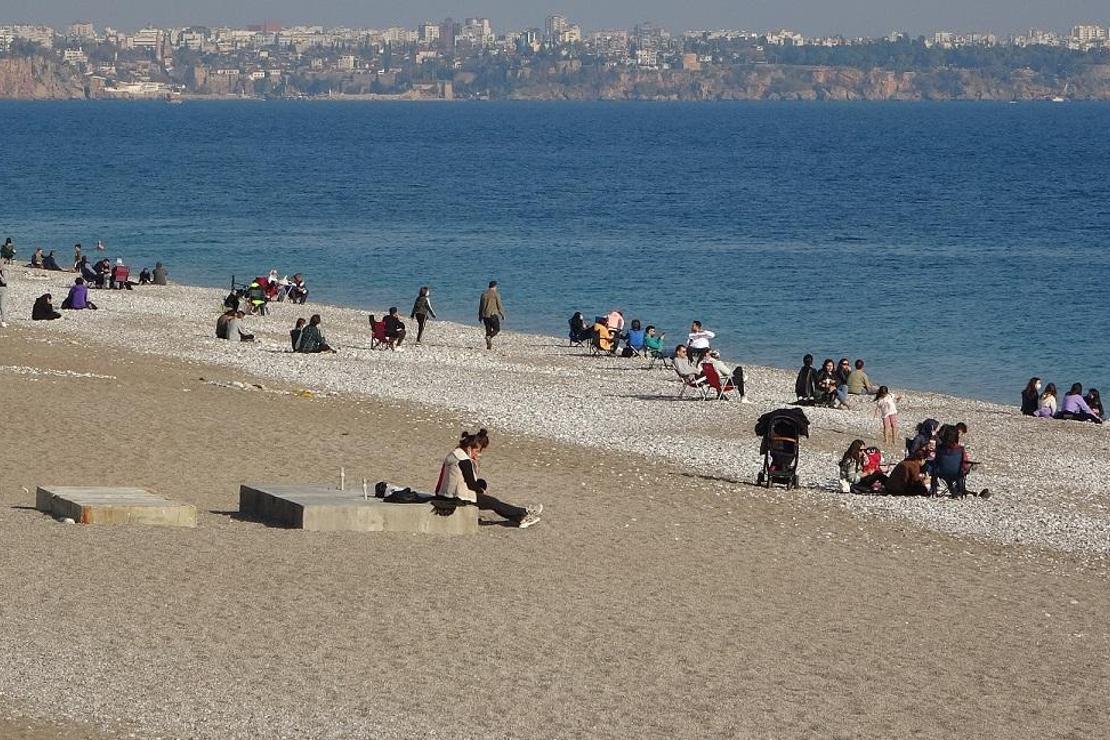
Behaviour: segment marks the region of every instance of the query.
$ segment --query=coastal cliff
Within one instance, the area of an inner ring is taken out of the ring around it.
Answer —
[[[878,68],[867,70],[851,67],[779,65],[756,65],[700,71],[672,70],[610,70],[594,76],[584,71],[574,75],[530,75],[510,81],[505,96],[514,99],[702,100],[1033,100],[1058,96],[1067,85],[1069,98],[1078,99],[1110,100],[1110,65],[1090,65],[1079,74],[1064,78],[1023,69],[994,72],[985,70],[953,69],[898,71]]]
[[[23,99],[27,100],[68,99],[82,98],[86,97],[84,82],[71,68],[54,60],[38,56],[0,58],[0,99]]]
[[[900,70],[846,66],[816,66],[785,64],[758,64],[715,67],[699,70],[585,66],[565,63],[557,65],[526,67],[495,74],[458,71],[453,80],[454,98],[482,97],[523,100],[674,100],[697,101],[724,100],[989,100],[999,101],[1044,99],[1060,96],[1080,100],[1110,100],[1110,64],[1090,64],[1067,76],[1028,69],[974,69],[948,68]],[[101,97],[101,86],[89,84],[73,67],[39,56],[0,59],[0,99],[73,99]],[[188,93],[198,97],[259,94],[250,80],[205,74],[200,70],[181,79]],[[349,85],[331,75],[308,75],[290,80],[279,89],[264,92],[267,97],[315,96],[317,86],[323,95],[342,97]],[[414,95],[416,85],[401,85],[381,97],[402,99]],[[358,92],[378,92],[367,83]]]

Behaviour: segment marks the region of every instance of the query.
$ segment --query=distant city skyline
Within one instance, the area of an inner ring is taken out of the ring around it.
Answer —
[[[923,4],[909,0],[846,0],[835,4],[816,0],[755,0],[740,4],[726,0],[700,0],[686,3],[658,0],[623,0],[602,4],[578,0],[513,2],[509,0],[417,0],[401,8],[393,4],[360,2],[356,0],[321,0],[308,4],[291,0],[242,0],[234,4],[215,0],[195,0],[186,5],[168,0],[0,0],[0,23],[40,23],[62,28],[79,20],[131,30],[151,23],[158,26],[219,25],[242,26],[270,21],[285,25],[318,24],[336,26],[414,26],[424,21],[471,16],[489,16],[498,32],[540,26],[548,14],[564,15],[585,29],[626,28],[642,21],[653,21],[674,31],[699,29],[738,28],[757,30],[787,28],[811,35],[880,36],[896,30],[918,35],[940,30],[983,31],[1005,34],[1033,28],[1062,29],[1081,23],[1105,23],[1110,20],[1110,8],[1105,0],[1075,0],[1059,4],[1028,4],[1014,0],[992,0],[974,4],[945,0]]]

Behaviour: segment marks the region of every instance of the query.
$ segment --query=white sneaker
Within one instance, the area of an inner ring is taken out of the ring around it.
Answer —
[[[540,522],[540,518],[538,514],[530,510],[520,521],[518,524],[518,528],[523,529],[530,527]]]
[[[529,514],[533,514],[538,517],[542,513],[543,509],[543,504],[535,504],[537,505],[528,506],[524,507]]]
[[[741,401],[739,401],[743,404],[749,404],[752,402],[745,396],[741,396]]]

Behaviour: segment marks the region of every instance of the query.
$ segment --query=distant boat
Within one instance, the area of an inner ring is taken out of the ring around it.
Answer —
[[[1065,98],[1060,96],[1056,96],[1052,98],[1051,97],[1051,102],[1056,103],[1062,103],[1067,102]]]

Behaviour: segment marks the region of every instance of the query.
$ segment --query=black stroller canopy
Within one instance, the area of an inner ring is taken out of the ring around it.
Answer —
[[[764,437],[773,429],[773,422],[785,419],[795,425],[800,436],[808,437],[808,431],[810,422],[802,410],[798,408],[781,408],[761,415],[757,420],[754,431],[757,436]]]

